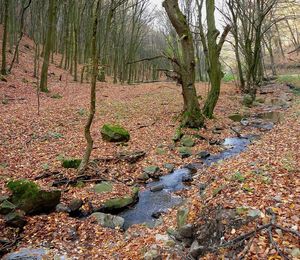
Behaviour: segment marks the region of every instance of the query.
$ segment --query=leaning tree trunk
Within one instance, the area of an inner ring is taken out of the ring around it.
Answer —
[[[97,49],[96,45],[97,27],[98,21],[97,17],[99,6],[99,0],[97,3],[97,7],[95,11],[93,28],[92,41],[92,78],[91,82],[90,103],[90,108],[88,120],[87,120],[84,131],[85,137],[87,144],[84,156],[82,160],[78,169],[78,173],[80,174],[84,172],[87,167],[92,150],[93,146],[93,140],[91,135],[90,130],[93,120],[95,114],[96,100],[96,84],[98,72],[98,66]]]
[[[49,0],[48,19],[48,30],[44,51],[44,57],[41,74],[40,87],[40,91],[44,92],[48,92],[47,83],[48,71],[49,63],[50,53],[52,46],[52,41],[54,30],[54,23],[56,8],[56,0]]]
[[[6,52],[7,38],[7,34],[8,16],[8,12],[9,0],[5,0],[4,13],[4,28],[3,32],[2,49],[2,58],[1,73],[2,75],[6,75]]]
[[[195,87],[195,59],[193,41],[192,35],[187,22],[186,17],[182,13],[179,8],[178,4],[178,0],[165,0],[163,3],[163,7],[164,7],[170,20],[178,35],[181,41],[182,53],[182,60],[178,61],[173,61],[175,62],[174,66],[178,65],[179,69],[179,74],[181,81],[183,98],[184,102],[183,113],[182,121],[181,122],[182,126],[194,128],[202,127],[204,123],[204,117],[202,114],[199,104]]]

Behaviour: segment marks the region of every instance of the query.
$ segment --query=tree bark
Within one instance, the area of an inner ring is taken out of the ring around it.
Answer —
[[[180,10],[178,4],[178,0],[165,0],[163,3],[163,7],[164,7],[171,22],[176,31],[181,42],[182,52],[182,60],[175,62],[174,66],[179,65],[179,74],[181,80],[183,100],[184,100],[183,114],[181,122],[182,126],[186,127],[197,128],[204,126],[204,117],[200,108],[195,87],[195,59],[193,41],[192,35],[189,28],[186,18]]]
[[[40,87],[40,91],[43,92],[48,92],[47,83],[48,71],[49,63],[50,53],[52,46],[52,39],[55,27],[54,21],[55,17],[56,9],[56,0],[49,0],[48,19],[48,30],[44,51],[44,57],[41,74]]]
[[[7,74],[6,67],[6,51],[7,39],[8,15],[9,0],[5,0],[4,13],[4,28],[3,33],[2,50],[2,58],[1,73],[2,75],[6,75]]]

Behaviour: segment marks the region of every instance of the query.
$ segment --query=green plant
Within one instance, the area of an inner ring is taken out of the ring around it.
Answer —
[[[54,99],[61,99],[62,97],[59,93],[55,93],[50,96],[50,97]]]
[[[231,179],[235,181],[242,182],[244,182],[246,178],[245,179],[245,175],[244,177],[240,172],[236,172],[236,173],[232,175]]]
[[[44,170],[49,170],[49,164],[47,163],[46,163],[42,164],[43,171]]]

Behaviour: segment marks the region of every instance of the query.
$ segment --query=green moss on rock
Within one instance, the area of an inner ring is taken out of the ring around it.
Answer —
[[[185,137],[184,135],[181,139],[181,145],[185,147],[192,147],[196,144],[195,143],[194,139],[190,136],[185,135]]]
[[[107,212],[113,212],[121,210],[136,202],[138,198],[138,194],[139,190],[137,187],[134,187],[130,196],[125,196],[123,197],[110,199],[103,203],[102,211]]]
[[[82,160],[81,159],[69,158],[66,158],[62,159],[62,167],[67,168],[72,168],[77,169],[79,166]]]
[[[22,210],[28,214],[42,213],[47,212],[53,210],[60,200],[61,193],[59,190],[49,191],[41,190],[38,185],[31,181],[24,179],[20,179],[22,180],[17,180],[11,181],[7,184],[8,188],[12,191],[12,195],[10,201],[18,208]]]
[[[95,192],[98,193],[108,192],[112,191],[113,187],[111,183],[107,182],[102,182],[100,183],[95,185],[94,188]]]
[[[128,131],[122,127],[118,125],[104,124],[101,130],[101,135],[104,140],[111,142],[128,142],[130,138],[130,135]]]

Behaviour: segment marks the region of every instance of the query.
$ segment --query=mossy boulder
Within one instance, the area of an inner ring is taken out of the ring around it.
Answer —
[[[100,210],[100,211],[108,213],[112,213],[117,212],[122,210],[130,205],[134,204],[138,199],[138,195],[139,189],[135,187],[134,187],[131,195],[118,198],[108,199],[110,200],[105,201],[103,205]]]
[[[95,185],[94,187],[94,191],[97,193],[109,192],[112,191],[113,187],[113,185],[111,183],[107,182],[102,182],[100,183]]]
[[[195,141],[194,140],[191,136],[186,135],[182,137],[180,142],[182,146],[187,147],[193,147],[195,145]]]
[[[10,201],[19,209],[23,210],[26,214],[45,213],[49,212],[55,209],[56,205],[58,204],[60,200],[61,192],[58,190],[49,191],[41,190],[38,185],[31,181],[24,179],[17,180],[11,181],[7,184],[13,195],[10,197]]]
[[[65,158],[61,160],[62,164],[62,167],[67,168],[72,168],[77,169],[79,166],[82,160],[81,159],[71,158]]]
[[[101,135],[104,140],[111,142],[128,142],[130,138],[130,135],[128,131],[122,127],[118,125],[104,124],[101,130]]]

